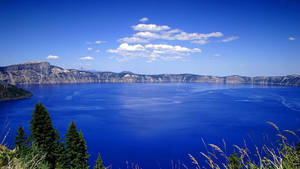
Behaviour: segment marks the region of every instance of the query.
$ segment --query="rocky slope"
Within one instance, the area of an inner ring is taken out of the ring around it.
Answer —
[[[221,77],[213,76],[209,76],[189,74],[171,74],[149,75],[136,74],[127,72],[116,73],[110,72],[95,72],[81,71],[73,69],[65,69],[55,66],[51,65],[47,62],[31,62],[22,64],[8,66],[4,67],[0,67],[0,80],[12,84],[46,84],[69,83],[150,83],[173,82],[182,82],[205,83],[220,83],[243,84],[251,84],[272,85],[295,86],[300,86],[300,75],[278,76],[267,76],[253,77],[237,76],[239,75]]]
[[[17,87],[10,84],[5,84],[7,83],[0,82],[0,101],[13,100],[28,98],[32,96],[32,93],[23,89]]]

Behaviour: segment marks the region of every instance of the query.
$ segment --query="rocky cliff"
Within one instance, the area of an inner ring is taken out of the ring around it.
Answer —
[[[4,67],[0,67],[0,81],[12,84],[47,84],[70,83],[151,83],[174,82],[182,82],[205,83],[220,83],[243,84],[251,84],[272,85],[295,86],[300,86],[300,75],[278,76],[267,76],[253,77],[237,76],[239,75],[221,77],[213,76],[209,76],[189,74],[168,74],[150,75],[136,74],[129,72],[114,73],[112,72],[93,72],[83,71],[72,69],[65,69],[55,66],[51,65],[47,62],[31,62],[22,64],[8,66]]]

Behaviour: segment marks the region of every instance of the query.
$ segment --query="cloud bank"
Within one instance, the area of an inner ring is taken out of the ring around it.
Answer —
[[[152,62],[158,60],[176,60],[181,59],[194,53],[200,53],[203,51],[199,48],[187,47],[186,41],[192,46],[199,45],[203,45],[208,43],[219,42],[229,42],[240,38],[237,36],[233,36],[223,39],[219,39],[224,36],[222,32],[216,31],[207,33],[187,32],[180,29],[174,29],[167,25],[147,24],[148,18],[144,17],[139,20],[141,23],[131,26],[131,27],[134,32],[131,36],[124,37],[117,40],[121,44],[115,49],[111,49],[105,50],[109,53],[114,54],[113,58],[115,58],[119,61],[123,61],[135,58],[146,58],[148,62]],[[178,45],[173,43],[183,43],[186,45]]]
[[[123,61],[131,59],[138,57],[142,57],[147,59],[147,62],[150,62],[158,60],[174,60],[181,59],[185,56],[187,56],[191,54],[192,53],[201,53],[201,49],[197,48],[189,48],[177,45],[159,44],[148,44],[144,45],[140,44],[130,45],[126,43],[122,43],[117,49],[111,49],[107,50],[107,52],[119,55],[115,58],[120,61]]]
[[[118,40],[119,42],[126,43],[148,43],[153,40],[159,40],[180,41],[189,41],[193,43],[200,44],[204,44],[208,43],[208,39],[211,38],[218,38],[223,36],[222,32],[200,33],[188,33],[183,31],[179,29],[172,29],[168,26],[167,25],[145,24],[138,24],[133,26],[132,25],[132,29],[137,32],[130,37],[125,37]]]

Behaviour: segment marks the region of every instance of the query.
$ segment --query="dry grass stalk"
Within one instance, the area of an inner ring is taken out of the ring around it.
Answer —
[[[291,134],[295,136],[297,136],[296,133],[290,130],[282,130],[284,131]]]
[[[278,131],[279,131],[279,127],[272,122],[268,121],[266,122],[271,125]]]

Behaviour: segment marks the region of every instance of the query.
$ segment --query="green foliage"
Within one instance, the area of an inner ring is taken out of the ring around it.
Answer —
[[[71,168],[79,168],[83,169],[85,168],[89,168],[88,162],[88,158],[87,147],[84,139],[81,132],[79,133],[75,124],[74,121],[72,121],[65,136],[66,136],[66,141],[67,155],[70,169]]]
[[[270,147],[266,145],[260,148],[254,145],[256,152],[251,152],[246,143],[244,143],[244,147],[240,147],[237,145],[233,145],[237,151],[232,154],[228,157],[221,148],[213,144],[208,144],[212,149],[212,151],[207,148],[208,152],[206,153],[201,152],[201,154],[208,160],[206,161],[210,169],[219,169],[223,167],[227,169],[239,169],[243,168],[248,169],[300,169],[300,140],[296,146],[289,144],[288,139],[285,134],[293,135],[293,137],[299,138],[296,133],[290,130],[280,130],[278,126],[271,122],[266,122],[271,125],[276,129],[277,133],[276,136],[281,139],[275,147]],[[189,154],[193,164],[195,164],[197,169],[203,168],[193,156]],[[227,164],[222,163],[223,160],[227,160]],[[205,143],[205,147],[207,147]]]
[[[19,157],[24,157],[24,156],[27,152],[29,149],[29,147],[27,145],[27,140],[26,135],[24,131],[24,128],[21,126],[20,126],[17,131],[15,137],[15,142],[16,156]]]
[[[0,145],[0,168],[25,169],[29,168],[40,169],[89,169],[88,161],[89,155],[87,150],[87,146],[83,136],[82,132],[78,132],[74,121],[72,121],[65,136],[66,136],[66,143],[61,141],[60,136],[58,130],[54,130],[49,114],[45,107],[41,103],[37,103],[35,107],[30,124],[30,128],[31,134],[29,138],[26,138],[26,134],[23,127],[21,125],[15,135],[15,150],[9,150],[4,146]]]
[[[56,161],[55,164],[56,164],[55,168],[62,169],[67,168],[67,160],[68,160],[66,156],[66,147],[64,143],[62,142],[61,142],[58,130],[55,130],[55,147],[54,156],[56,157]]]
[[[8,149],[0,147],[0,167],[6,166],[8,165],[10,160],[13,159],[13,154]]]
[[[13,85],[5,83],[0,81],[0,101],[5,100],[12,100],[17,99],[28,98],[32,96],[32,93],[21,88],[19,88]]]
[[[83,136],[82,132],[80,132],[79,135],[78,149],[79,155],[79,159],[82,163],[82,168],[89,168],[88,161],[89,155],[87,150],[87,146]]]
[[[41,153],[35,145],[32,145],[30,149],[24,153],[22,157],[16,157],[16,153],[14,150],[10,150],[4,147],[5,146],[0,146],[0,168],[3,169],[48,169],[50,168],[48,163],[47,163],[45,159],[45,155]]]
[[[229,156],[231,157],[228,157],[229,164],[229,168],[232,169],[238,169],[242,168],[241,161],[241,160],[238,156],[236,152],[234,152],[234,153]]]
[[[298,150],[299,142],[298,145],[296,147],[288,145],[289,144],[284,144],[282,145],[282,149],[280,150],[280,154],[282,157],[282,164],[283,168],[292,168],[299,169],[300,167],[300,155]]]
[[[96,161],[96,165],[95,163],[94,169],[106,169],[102,163],[102,159],[99,153],[97,160]]]
[[[55,142],[55,134],[49,114],[45,107],[40,103],[37,103],[35,106],[34,113],[33,111],[32,117],[33,117],[31,121],[29,122],[31,123],[30,130],[32,134],[31,133],[31,138],[33,142],[40,150],[42,152],[46,154],[46,159],[48,162],[52,167],[50,168],[53,168],[55,164],[55,157],[53,153],[55,149],[54,140]]]
[[[300,141],[299,141],[296,147],[296,152],[300,157]]]
[[[43,169],[49,169],[54,167],[51,167],[51,163],[50,165],[47,158],[47,153],[46,153],[39,148],[39,146],[33,143],[32,143],[30,148],[23,157],[19,158],[23,167],[26,169],[28,168]]]
[[[77,149],[77,144],[79,136],[77,130],[76,126],[74,122],[75,121],[72,121],[68,129],[68,131],[65,136],[66,136],[66,140],[67,156],[70,168],[74,168],[78,165],[75,165],[79,162],[74,160],[78,160]]]
[[[22,126],[19,126],[17,133],[16,131],[15,142],[15,147],[18,148],[19,148],[25,145],[26,139],[24,129]]]

